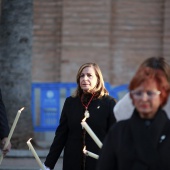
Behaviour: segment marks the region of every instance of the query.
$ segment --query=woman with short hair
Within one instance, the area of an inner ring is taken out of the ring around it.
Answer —
[[[167,77],[164,71],[160,68],[156,69],[149,67],[140,67],[132,79],[129,86],[130,97],[134,106],[134,110],[131,117],[128,119],[120,121],[113,126],[106,137],[100,154],[98,163],[97,170],[158,170],[169,170],[170,168],[170,126],[170,121],[167,116],[167,113],[162,109],[166,103],[168,99],[170,91],[170,85],[168,81]]]

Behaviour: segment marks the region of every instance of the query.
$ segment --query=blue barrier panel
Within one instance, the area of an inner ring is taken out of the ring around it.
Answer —
[[[124,85],[120,85],[110,88],[109,91],[110,95],[116,99],[117,101],[123,97],[128,91],[128,84],[122,84]]]
[[[76,84],[74,83],[33,83],[32,86],[32,111],[33,123],[34,131],[54,131],[58,125],[62,106],[66,97],[70,96],[76,87]]]
[[[59,116],[58,112],[60,105],[59,107],[59,102],[58,98],[59,94],[59,90],[56,85],[56,88],[52,87],[42,89],[41,94],[40,103],[41,101],[41,107],[40,105],[41,111],[41,118],[40,116],[41,124],[41,128],[47,128],[47,129],[52,127],[56,127],[57,124],[58,126]]]
[[[33,123],[34,131],[55,131],[59,123],[60,116],[63,105],[66,98],[67,97],[73,94],[78,84],[74,83],[33,83],[32,86],[32,111]],[[121,95],[127,93],[128,89],[128,85],[122,85],[114,87],[109,84],[110,83],[105,83],[105,85],[111,96],[118,100],[124,95]]]

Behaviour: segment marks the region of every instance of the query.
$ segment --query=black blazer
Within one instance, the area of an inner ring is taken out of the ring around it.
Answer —
[[[45,165],[53,169],[61,153],[64,147],[63,170],[81,170],[83,165],[83,132],[81,122],[84,117],[84,112],[85,110],[81,102],[80,98],[76,97],[77,98],[70,97],[66,99],[64,104],[63,109],[61,114],[60,123],[56,131],[55,137],[50,149],[49,153],[46,158]],[[106,134],[111,126],[116,121],[113,112],[113,108],[115,105],[115,100],[109,96],[104,96],[100,99],[93,100],[90,104],[88,109],[90,113],[90,117],[86,121],[91,128],[102,142]],[[86,145],[86,149],[98,155],[99,148],[89,135],[86,132],[86,139],[85,141]],[[85,166],[86,170],[94,170],[96,165],[96,159],[90,157],[86,157]]]
[[[8,122],[6,112],[6,110],[2,99],[1,90],[0,91],[0,137],[1,141],[3,138],[8,136],[9,130]]]
[[[129,120],[121,121],[115,124],[111,129],[105,139],[103,147],[100,154],[98,163],[97,170],[126,170],[124,169],[131,170],[170,170],[170,121],[163,110],[159,110],[157,113],[155,118],[151,121],[145,120],[140,118],[138,113],[135,110],[132,116]]]

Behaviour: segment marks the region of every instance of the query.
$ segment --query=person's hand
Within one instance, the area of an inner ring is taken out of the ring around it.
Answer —
[[[43,166],[45,170],[50,170],[50,168],[46,167],[43,162]],[[42,170],[41,168],[40,170]]]
[[[4,157],[10,150],[11,148],[11,143],[9,141],[9,143],[5,149],[4,148],[5,144],[7,141],[7,137],[6,137],[2,139],[2,153]]]

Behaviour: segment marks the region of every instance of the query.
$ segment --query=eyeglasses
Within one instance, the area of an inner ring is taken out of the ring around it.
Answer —
[[[156,96],[161,94],[161,92],[156,90],[154,91],[149,90],[147,91],[136,91],[134,90],[130,92],[134,98],[135,99],[141,99],[145,93],[147,95],[148,99],[152,99]]]

